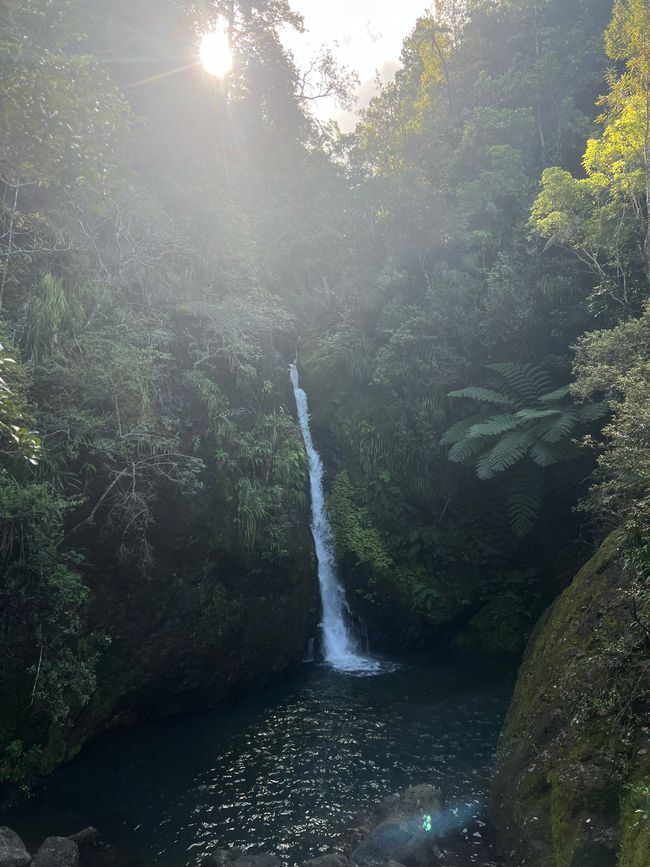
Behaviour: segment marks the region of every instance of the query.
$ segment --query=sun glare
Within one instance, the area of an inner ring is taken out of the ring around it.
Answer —
[[[232,53],[229,43],[226,31],[212,31],[206,33],[202,36],[200,48],[200,60],[203,67],[208,74],[218,77],[223,77],[231,69],[232,63]]]

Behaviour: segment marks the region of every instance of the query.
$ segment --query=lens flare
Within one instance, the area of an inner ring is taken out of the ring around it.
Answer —
[[[230,47],[227,32],[220,30],[214,30],[206,33],[202,36],[199,55],[201,64],[207,73],[213,76],[222,78],[229,72],[232,66],[232,52]]]

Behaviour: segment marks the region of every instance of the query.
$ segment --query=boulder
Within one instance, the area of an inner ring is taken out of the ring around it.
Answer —
[[[437,841],[446,829],[442,820],[443,814],[440,791],[431,785],[423,784],[408,789],[400,795],[387,798],[382,801],[375,812],[377,823],[353,851],[350,859],[353,864],[374,867],[396,861],[406,867],[429,867],[438,863],[439,853]]]
[[[74,834],[69,835],[69,839],[75,843],[80,847],[80,849],[96,846],[99,842],[99,833],[97,829],[91,826],[89,826]]]
[[[11,829],[4,826],[0,826],[0,867],[28,867],[31,863],[31,857],[19,836]]]
[[[490,813],[499,853],[511,863],[539,867],[556,864],[571,867],[645,867],[650,864],[650,836],[637,811],[645,809],[644,793],[650,779],[650,674],[648,648],[630,637],[634,612],[632,600],[642,598],[638,589],[646,579],[635,571],[619,534],[613,533],[541,619],[531,639],[519,672],[513,699],[499,741],[492,785]]]
[[[47,838],[37,852],[33,862],[33,867],[79,867],[80,861],[79,847],[75,841],[69,838],[52,836]]]

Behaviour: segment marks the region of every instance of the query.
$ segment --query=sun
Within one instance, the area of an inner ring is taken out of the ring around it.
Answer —
[[[228,73],[232,66],[232,52],[229,43],[227,32],[215,30],[203,34],[200,46],[200,62],[207,73],[216,77],[223,77]]]

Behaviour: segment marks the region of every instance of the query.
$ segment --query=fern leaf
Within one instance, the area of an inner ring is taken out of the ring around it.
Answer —
[[[538,399],[539,402],[546,404],[562,400],[570,394],[570,386],[567,385],[545,394],[541,395]]]
[[[489,417],[482,421],[472,425],[467,433],[470,438],[487,437],[498,435],[518,427],[523,421],[514,414],[497,414]]]
[[[606,415],[608,411],[608,405],[604,402],[598,402],[579,406],[577,411],[578,413],[578,420],[584,424],[589,424],[601,418]]]
[[[511,526],[515,535],[521,538],[532,530],[538,517],[542,499],[542,475],[540,469],[533,464],[526,462],[510,482],[506,505]]]
[[[457,442],[466,437],[471,426],[479,420],[485,417],[484,413],[479,414],[475,414],[452,425],[442,436],[440,442],[443,445],[449,445]]]
[[[504,394],[488,388],[470,386],[456,391],[449,392],[448,397],[465,398],[469,398],[481,402],[507,406],[511,406],[515,403],[511,398]]]
[[[453,462],[459,463],[468,461],[473,458],[483,450],[486,445],[479,439],[475,439],[465,438],[455,443],[448,453],[448,459]]]
[[[531,433],[521,430],[514,430],[501,437],[490,450],[479,458],[476,464],[476,469],[478,477],[483,480],[494,478],[497,474],[504,471],[522,459],[535,441]]]
[[[523,365],[511,362],[488,364],[488,368],[498,373],[509,386],[520,405],[530,404],[536,401],[539,397],[549,386],[550,382],[546,373],[532,364]]]
[[[547,467],[556,463],[566,456],[566,448],[561,444],[549,444],[538,441],[530,448],[529,454],[532,460],[540,467]]]
[[[543,420],[536,429],[537,434],[541,440],[547,443],[557,443],[569,436],[578,419],[578,411],[574,408],[568,408],[555,418],[547,420],[546,424]]]
[[[561,414],[563,410],[558,408],[548,409],[542,409],[526,408],[518,411],[516,414],[519,418],[526,420],[545,418]]]

